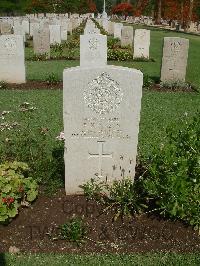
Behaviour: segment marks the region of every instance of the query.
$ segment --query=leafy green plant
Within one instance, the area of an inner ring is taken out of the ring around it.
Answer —
[[[51,85],[54,84],[61,82],[60,81],[59,77],[54,73],[50,73],[46,78],[46,82]]]
[[[104,211],[113,210],[115,211],[114,220],[118,219],[118,217],[129,216],[139,214],[147,207],[145,204],[145,199],[142,194],[140,190],[139,181],[135,182],[129,178],[124,178],[121,180],[115,180],[113,183],[109,184],[103,181],[92,179],[88,182],[81,186],[87,199],[93,199],[100,203],[105,205]]]
[[[18,210],[20,206],[28,206],[30,202],[34,201],[38,194],[38,186],[36,182],[32,178],[28,176],[29,169],[27,164],[20,162],[13,161],[15,162],[7,162],[0,165],[0,222],[8,222],[18,214]]]
[[[76,218],[73,218],[69,221],[59,227],[60,231],[60,237],[61,239],[71,241],[77,243],[78,245],[84,242],[84,240],[87,234],[87,228],[83,220],[83,219],[75,217]]]
[[[153,154],[149,159],[148,164],[148,177],[144,181],[144,186],[150,198],[154,200],[156,205],[160,210],[161,214],[169,217],[183,220],[193,226],[200,231],[200,113],[198,113],[190,123],[186,116],[183,121],[183,127],[177,131],[172,128],[167,129],[167,138],[165,143],[160,148],[155,150]]]

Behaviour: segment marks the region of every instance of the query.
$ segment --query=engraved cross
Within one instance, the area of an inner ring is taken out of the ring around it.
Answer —
[[[95,154],[89,153],[89,158],[99,158],[98,172],[98,176],[101,177],[102,177],[102,164],[103,158],[113,158],[113,153],[105,153],[104,150],[104,145],[105,141],[99,141],[97,142],[98,144],[98,154]]]

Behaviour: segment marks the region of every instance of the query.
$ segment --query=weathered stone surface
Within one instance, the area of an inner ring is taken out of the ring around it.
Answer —
[[[149,59],[149,55],[150,41],[150,30],[141,29],[137,29],[135,30],[134,43],[134,58],[144,58]]]
[[[68,24],[67,19],[62,19],[61,22],[61,40],[66,41],[67,41],[68,33]]]
[[[40,26],[38,22],[31,22],[30,25],[30,36],[34,36],[33,35],[34,30],[39,29],[39,25]]]
[[[1,22],[1,34],[11,34],[12,27],[11,24],[5,21],[6,22]]]
[[[174,81],[180,81],[184,82],[185,80],[187,64],[188,54],[189,44],[189,40],[187,39],[176,37],[165,37],[164,40],[163,56],[162,60],[161,77],[161,81],[165,82]]]
[[[114,26],[114,38],[119,38],[121,41],[121,37],[123,25],[122,23],[115,23]]]
[[[121,44],[122,47],[129,46],[131,46],[132,48],[133,44],[133,27],[131,26],[124,26],[122,29]]]
[[[47,54],[47,56],[50,56],[50,34],[49,27],[40,27],[40,28],[35,30],[33,34],[33,39],[34,53],[38,55],[43,54]]]
[[[30,33],[30,29],[29,20],[25,19],[22,21],[22,26],[25,33],[28,34]]]
[[[134,179],[135,171],[137,148],[139,127],[143,77],[141,72],[137,70],[113,66],[105,66],[103,67],[84,68],[78,67],[64,70],[64,128],[66,141],[65,142],[65,186],[67,194],[76,194],[83,191],[78,187],[92,178],[98,178],[108,182],[130,176]]]
[[[60,44],[61,42],[61,26],[59,25],[49,25],[50,35],[50,44]]]
[[[17,35],[1,35],[0,38],[0,81],[4,81],[10,83],[24,83],[26,79],[25,78],[24,46],[23,36]]]
[[[107,64],[107,36],[99,34],[98,35],[94,34],[90,34],[86,35],[81,35],[80,38],[80,66],[103,66]]]
[[[114,33],[114,22],[110,21],[108,23],[108,31],[109,35],[113,35]]]

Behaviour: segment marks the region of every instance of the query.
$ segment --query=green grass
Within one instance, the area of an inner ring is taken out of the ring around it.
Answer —
[[[41,80],[46,80],[49,74],[53,73],[61,79],[62,79],[63,74],[63,70],[66,68],[74,67],[79,65],[79,62],[74,60],[73,61],[61,60],[52,60],[50,61],[27,61],[26,63],[27,75],[27,79],[30,80],[38,80],[43,81]]]
[[[129,67],[139,69],[144,73],[150,76],[155,77],[160,77],[160,72],[162,55],[163,39],[165,37],[179,37],[186,38],[190,40],[189,56],[188,63],[186,80],[196,86],[200,87],[200,76],[199,72],[200,66],[200,55],[199,51],[200,43],[200,36],[197,36],[189,34],[168,31],[166,30],[156,30],[151,28],[151,36],[150,57],[156,60],[153,62],[132,62],[134,61],[126,62],[114,62],[110,61],[109,64],[120,65]],[[26,62],[27,76],[27,80],[41,80],[45,78],[49,73],[53,72],[62,77],[62,73],[64,68],[71,67],[79,65],[79,61],[75,60],[70,61],[66,61],[54,60],[56,61],[40,62]],[[26,48],[26,54],[30,53],[30,48]]]
[[[0,257],[0,265],[21,266],[33,266],[50,265],[54,266],[71,265],[94,265],[98,266],[103,265],[115,266],[128,265],[140,266],[144,265],[153,266],[165,266],[163,265],[172,266],[196,266],[200,265],[200,254],[180,254],[168,253],[164,254],[160,253],[156,253],[154,254],[140,254],[124,255],[126,254],[118,255],[111,255],[107,254],[101,255],[80,255],[58,254],[36,254],[38,255],[23,254],[17,255],[5,254],[4,260],[1,261],[1,254]]]
[[[196,93],[169,93],[159,92],[145,91],[143,95],[142,103],[141,120],[139,138],[139,143],[140,153],[145,156],[157,145],[162,142],[165,136],[165,127],[175,123],[174,127],[180,128],[180,118],[184,118],[184,113],[187,112],[189,116],[193,116],[198,111],[200,99],[200,94]],[[25,91],[6,91],[0,90],[0,105],[2,110],[15,110],[21,103],[25,101],[30,103],[37,107],[38,109],[36,116],[32,123],[40,126],[49,128],[52,136],[52,143],[60,131],[63,130],[62,109],[63,108],[62,101],[62,91],[57,90]],[[18,120],[17,116],[14,112],[13,119]]]

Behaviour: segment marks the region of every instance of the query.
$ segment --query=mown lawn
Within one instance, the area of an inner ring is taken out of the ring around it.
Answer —
[[[165,135],[165,127],[172,125],[178,129],[181,125],[181,118],[183,118],[186,112],[188,116],[192,116],[198,111],[200,100],[200,93],[187,93],[183,92],[177,93],[144,91],[142,101],[141,120],[139,138],[139,144],[140,154],[147,156],[155,146],[164,141]],[[59,132],[63,130],[62,109],[63,108],[62,99],[62,91],[57,90],[49,90],[13,91],[6,91],[0,90],[0,105],[2,110],[13,110],[14,112],[8,116],[11,116],[13,121],[18,121],[17,112],[15,112],[19,105],[23,102],[28,102],[32,105],[38,108],[32,120],[33,127],[37,126],[49,128],[52,138],[52,143]]]
[[[35,255],[25,254],[15,255],[5,254],[4,257],[0,255],[0,265],[21,266],[32,266],[49,265],[53,266],[74,265],[92,265],[101,266],[99,265],[119,266],[123,265],[125,266],[129,265],[140,266],[146,265],[151,266],[186,266],[184,265],[193,266],[200,266],[200,254],[178,254],[168,253],[166,254],[156,253],[154,254],[149,254],[115,255],[82,255],[56,254],[39,254]]]
[[[165,37],[179,37],[186,38],[190,40],[189,56],[188,63],[186,80],[196,86],[200,87],[200,36],[195,36],[195,35],[173,32],[165,30],[156,30],[151,28],[151,36],[150,57],[156,61],[154,62],[136,62],[132,61],[128,62],[123,62],[109,61],[108,64],[121,65],[133,68],[139,69],[145,74],[147,74],[151,77],[160,77],[160,71],[162,55],[163,39]],[[28,80],[42,80],[48,76],[52,72],[59,76],[59,78],[62,78],[63,69],[69,67],[78,66],[80,61],[74,60],[69,61],[61,60],[47,61],[40,62],[36,61],[26,61],[27,77]],[[30,49],[31,48],[25,48]]]

